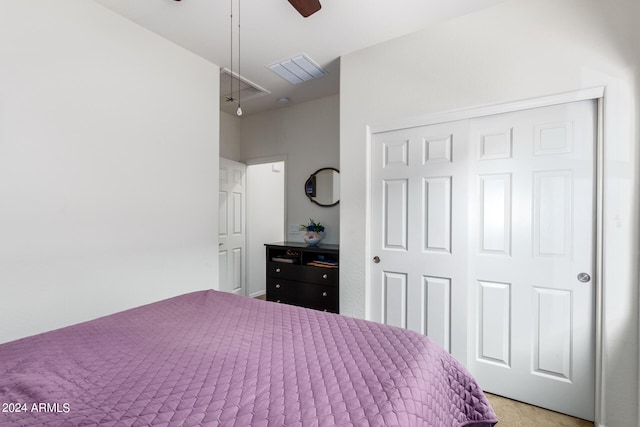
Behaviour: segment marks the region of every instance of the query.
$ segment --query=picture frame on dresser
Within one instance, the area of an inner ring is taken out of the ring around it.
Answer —
[[[328,312],[339,313],[339,245],[326,244],[312,246],[299,242],[278,242],[265,244],[266,252],[266,297],[267,301],[289,304]]]

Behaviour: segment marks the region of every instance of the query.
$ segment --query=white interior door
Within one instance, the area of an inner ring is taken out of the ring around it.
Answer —
[[[471,121],[469,180],[470,189],[469,254],[470,304],[475,329],[470,344],[474,356],[469,358],[469,368],[485,390],[589,420],[594,420],[595,358],[594,283],[586,277],[594,277],[594,203],[595,101],[586,101],[475,119]]]
[[[219,175],[220,173],[219,196],[219,285],[220,290],[237,294],[244,295],[245,291],[245,235],[246,173],[246,165],[224,158],[220,158]]]
[[[372,135],[371,196],[371,279],[369,312],[371,319],[425,333],[466,364],[484,390],[587,419],[594,419],[594,286],[582,272],[594,277],[594,192],[595,103],[587,101]]]

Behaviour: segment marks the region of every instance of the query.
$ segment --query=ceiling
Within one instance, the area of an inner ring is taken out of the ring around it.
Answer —
[[[241,38],[241,77],[269,91],[268,95],[241,98],[243,114],[246,115],[339,93],[339,58],[344,55],[381,42],[417,31],[440,22],[497,4],[505,0],[321,0],[322,10],[305,19],[285,0],[241,0]],[[233,71],[237,73],[238,67],[237,34],[238,0],[94,0],[98,3],[223,68],[230,69],[230,36],[231,30],[230,13],[232,2],[234,10],[233,41]],[[272,64],[300,54],[305,54],[328,72],[326,76],[295,85],[278,76],[267,67]],[[225,102],[224,97],[230,84],[228,78],[221,85],[221,110],[234,114],[238,105],[233,102]],[[288,103],[279,102],[280,98],[288,98]],[[233,87],[237,91],[237,82]]]

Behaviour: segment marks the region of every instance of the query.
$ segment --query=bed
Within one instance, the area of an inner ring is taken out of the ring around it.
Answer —
[[[208,290],[182,295],[83,323],[0,345],[0,426],[13,426],[210,426],[493,426],[497,421],[496,416],[478,385],[462,366],[445,351],[425,337],[410,331],[344,316]]]

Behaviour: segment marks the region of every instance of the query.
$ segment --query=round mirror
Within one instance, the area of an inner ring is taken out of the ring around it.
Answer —
[[[305,183],[305,193],[311,201],[321,206],[333,206],[339,203],[339,190],[340,186],[339,177],[339,171],[334,168],[321,168],[310,176]]]

